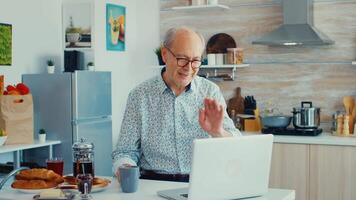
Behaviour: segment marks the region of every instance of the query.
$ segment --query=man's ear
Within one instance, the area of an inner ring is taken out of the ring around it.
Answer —
[[[161,48],[161,53],[162,59],[164,62],[165,63],[166,63],[168,51],[166,48],[162,47]]]

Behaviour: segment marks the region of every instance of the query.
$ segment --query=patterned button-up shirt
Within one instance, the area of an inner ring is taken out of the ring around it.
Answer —
[[[160,173],[190,173],[192,149],[192,141],[197,138],[206,138],[210,135],[200,127],[198,119],[199,114],[198,109],[204,107],[203,99],[207,97],[215,99],[226,108],[225,101],[217,85],[206,79],[199,77],[195,77],[185,91],[178,96],[166,85],[161,74],[141,84],[131,91],[129,95],[116,150],[112,154],[115,163],[119,163],[120,159],[131,160],[142,168],[148,170],[154,170]],[[240,133],[235,127],[225,110],[223,124],[224,129],[234,135],[240,135]]]

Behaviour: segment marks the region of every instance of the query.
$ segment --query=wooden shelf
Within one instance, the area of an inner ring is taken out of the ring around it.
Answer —
[[[239,64],[235,65],[231,64],[225,64],[221,65],[203,65],[199,68],[202,69],[228,69],[232,68],[230,69],[243,68],[248,67],[251,65],[249,64]],[[159,65],[157,66],[158,65],[151,67],[153,68],[158,68],[160,69],[166,66],[164,65]]]
[[[229,68],[234,68],[232,69],[239,68],[244,68],[249,66],[249,64],[239,64],[235,65],[231,64],[224,64],[222,65],[202,65],[201,68],[211,68],[213,69],[226,68],[224,69]]]
[[[214,72],[212,76],[206,77],[212,80],[218,80],[218,79],[226,80],[226,76],[225,78],[218,77],[218,70],[221,69],[229,69],[231,70],[230,74],[231,73],[230,77],[227,79],[231,80],[235,80],[235,72],[237,68],[245,68],[250,66],[250,64],[235,64],[237,65],[229,64],[225,64],[221,65],[202,65],[200,68],[200,70],[205,69],[210,70],[214,70]],[[153,66],[153,68],[157,69],[161,69],[166,66],[164,65],[161,65],[157,66]],[[200,75],[202,75],[201,72]]]
[[[221,80],[219,79],[226,80],[235,80],[235,72],[237,68],[244,68],[249,66],[249,64],[240,64],[236,65],[230,64],[232,65],[203,65],[202,64],[201,69],[213,69],[214,71],[214,72],[213,76],[208,75],[208,73],[206,74],[207,78],[214,80]],[[226,78],[220,77],[219,78],[218,71],[220,69],[230,69],[231,71],[229,77],[224,77]]]
[[[0,147],[0,153],[4,153],[18,151],[29,149],[42,147],[54,145],[61,144],[61,141],[55,140],[47,140],[46,142],[42,143],[37,140],[36,140],[31,144],[20,144],[4,145]]]
[[[195,10],[205,10],[209,11],[216,10],[224,10],[231,9],[227,6],[218,4],[216,5],[199,5],[187,6],[173,7],[170,9],[174,10],[179,11],[177,10],[181,11],[186,10],[184,11]]]
[[[20,167],[21,160],[20,157],[22,151],[28,149],[38,148],[43,147],[48,147],[48,152],[49,158],[52,158],[53,154],[53,145],[56,145],[61,144],[61,141],[55,140],[46,140],[46,141],[42,143],[37,140],[30,144],[18,144],[6,145],[0,146],[0,153],[6,153],[13,152],[13,155],[14,169],[16,169]]]
[[[65,49],[64,47],[64,50],[69,51],[77,50],[78,51],[93,51],[95,50],[91,47],[69,47],[71,48],[66,47]]]

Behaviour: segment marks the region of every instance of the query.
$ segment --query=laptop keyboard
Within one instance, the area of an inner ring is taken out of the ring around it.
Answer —
[[[188,194],[182,194],[180,195],[186,198],[188,198]]]

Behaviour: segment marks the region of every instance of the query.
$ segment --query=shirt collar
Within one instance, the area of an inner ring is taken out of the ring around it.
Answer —
[[[160,80],[159,78],[159,83],[158,88],[159,86],[159,91],[161,91],[161,93],[162,93],[167,90],[171,90],[164,80],[163,78],[163,74],[166,70],[166,67],[163,67],[161,71]],[[190,84],[186,86],[186,90],[184,91],[189,92],[195,91],[194,90],[196,86],[195,85],[195,77]]]

